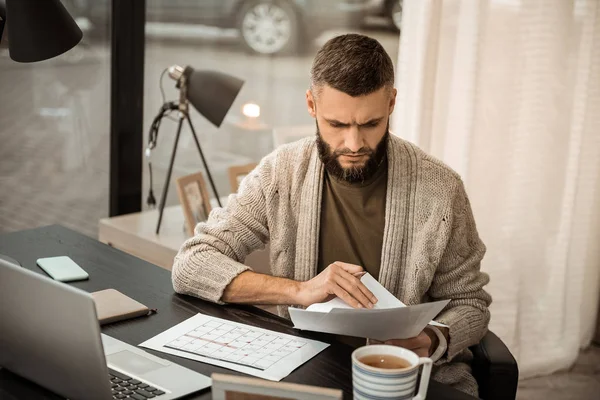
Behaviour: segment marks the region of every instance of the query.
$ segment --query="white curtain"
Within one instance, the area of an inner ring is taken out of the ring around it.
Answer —
[[[392,130],[445,162],[462,175],[472,203],[480,234],[488,249],[482,268],[492,276],[488,289],[493,296],[491,329],[503,339],[518,360],[522,377],[545,374],[569,367],[577,356],[580,348],[589,344],[594,332],[599,297],[600,273],[600,0],[405,0],[396,83],[398,91],[396,110],[393,115]]]

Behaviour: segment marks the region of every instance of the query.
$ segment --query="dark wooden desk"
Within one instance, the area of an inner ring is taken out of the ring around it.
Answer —
[[[137,345],[167,329],[198,313],[209,315],[280,332],[323,341],[332,344],[327,349],[289,375],[284,381],[326,387],[343,389],[345,398],[352,398],[351,362],[350,357],[353,348],[336,341],[326,334],[314,334],[293,329],[290,322],[254,307],[240,306],[219,306],[195,298],[175,294],[172,288],[170,272],[63,227],[56,225],[32,230],[0,235],[0,253],[13,257],[26,268],[44,274],[36,265],[36,258],[67,255],[89,272],[89,280],[71,284],[89,292],[110,288],[114,288],[152,308],[160,310],[156,315],[109,325],[101,330],[105,333],[133,345]],[[5,370],[0,370],[0,399],[58,399],[59,397]],[[215,372],[240,375],[240,373],[211,365],[148,350],[152,353],[208,376]],[[432,381],[429,387],[428,399],[468,400],[473,398],[448,386]],[[187,398],[209,399],[211,391],[207,390]]]

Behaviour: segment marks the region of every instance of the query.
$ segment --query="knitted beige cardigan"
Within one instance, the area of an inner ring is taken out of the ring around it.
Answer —
[[[391,135],[388,147],[388,180],[385,213],[386,217],[379,282],[407,305],[442,299],[452,300],[436,320],[449,326],[449,340],[447,354],[437,362],[433,377],[440,382],[447,383],[472,394],[477,394],[477,387],[468,365],[471,354],[466,348],[479,342],[486,332],[490,316],[488,308],[492,298],[481,288],[489,282],[488,276],[480,271],[480,263],[486,248],[478,236],[470,205],[461,179],[454,171],[407,141]],[[318,155],[315,138],[308,138],[279,148],[262,160],[258,167],[244,179],[237,194],[230,195],[227,207],[214,209],[207,222],[198,224],[195,230],[195,236],[184,243],[174,261],[172,273],[173,286],[176,291],[219,303],[224,289],[236,276],[249,268],[242,263],[248,254],[270,243],[270,265],[273,275],[303,281],[314,278],[317,268],[320,213],[324,168]],[[280,315],[288,317],[285,305],[278,308]]]

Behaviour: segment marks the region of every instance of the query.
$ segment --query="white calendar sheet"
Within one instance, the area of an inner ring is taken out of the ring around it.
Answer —
[[[143,347],[170,354],[231,369],[255,376],[275,381],[279,381],[330,345],[312,340],[279,333],[201,314],[198,314],[139,345]]]

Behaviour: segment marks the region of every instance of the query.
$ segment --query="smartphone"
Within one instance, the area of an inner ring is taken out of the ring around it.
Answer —
[[[68,256],[55,257],[41,258],[36,261],[37,265],[56,281],[67,282],[85,280],[89,278],[89,274],[85,271]]]

